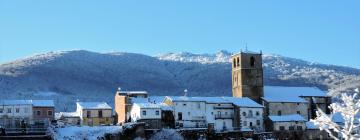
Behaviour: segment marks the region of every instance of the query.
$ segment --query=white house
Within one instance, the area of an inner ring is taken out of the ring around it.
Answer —
[[[264,117],[263,111],[264,107],[249,98],[245,97],[241,98],[227,97],[223,97],[227,100],[232,102],[235,106],[235,110],[236,114],[234,119],[236,124],[234,125],[241,128],[241,130],[247,131],[249,130],[257,132],[263,132],[264,130],[264,122],[263,115]]]
[[[23,121],[23,120],[28,123],[32,123],[31,121],[33,117],[32,105],[32,101],[30,100],[0,100],[0,125],[7,127],[19,126],[21,121]]]
[[[165,103],[173,107],[174,109],[175,126],[181,128],[205,128],[207,127],[206,120],[206,103],[203,99],[183,96],[171,96],[173,97],[168,97],[165,99]]]
[[[197,98],[201,100],[205,101],[206,105],[205,109],[207,126],[209,127],[213,127],[215,131],[219,132],[222,131],[231,131],[233,130],[234,110],[234,106],[232,102],[228,101],[221,97],[191,97],[193,98]]]

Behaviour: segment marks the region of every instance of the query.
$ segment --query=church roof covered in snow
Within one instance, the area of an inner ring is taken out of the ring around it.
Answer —
[[[294,115],[289,115],[273,116],[268,116],[271,121],[276,122],[285,122],[300,121],[306,121],[301,115],[297,114],[292,114]]]
[[[77,102],[78,105],[83,109],[113,109],[105,102]]]
[[[310,96],[315,97],[327,97],[327,94],[319,89],[315,87],[292,87],[274,86],[265,86],[264,89],[264,95],[263,99],[268,102],[308,102],[302,98],[300,98],[301,96],[306,97]]]

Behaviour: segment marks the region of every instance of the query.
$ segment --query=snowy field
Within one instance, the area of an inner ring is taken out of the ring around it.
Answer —
[[[122,127],[120,126],[91,126],[93,127],[88,126],[84,126],[80,127],[76,126],[67,126],[63,128],[55,128],[53,134],[53,138],[56,140],[85,140],[83,139],[90,140],[96,140],[99,138],[103,138],[106,133],[118,133],[122,131]]]

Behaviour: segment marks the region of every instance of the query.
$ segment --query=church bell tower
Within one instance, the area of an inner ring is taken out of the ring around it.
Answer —
[[[247,52],[243,52],[241,51],[240,53],[232,55],[232,89],[233,97],[247,97],[259,103],[261,102],[261,97],[263,97],[263,78],[262,57],[262,53]]]

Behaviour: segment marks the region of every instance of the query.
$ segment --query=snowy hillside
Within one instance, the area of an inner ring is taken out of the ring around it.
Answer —
[[[58,111],[62,111],[76,108],[74,102],[78,99],[82,101],[105,101],[112,105],[115,91],[119,85],[126,90],[146,90],[152,95],[182,95],[185,88],[189,90],[189,96],[214,96],[231,95],[231,67],[229,60],[231,53],[225,51],[221,51],[215,54],[172,53],[153,57],[140,54],[128,53],[98,53],[81,50],[71,51],[51,52],[22,59],[0,65],[0,98],[11,98],[22,99],[26,98],[39,99],[54,99],[58,107]],[[360,86],[360,70],[352,68],[309,63],[301,60],[274,55],[263,55],[265,72],[265,85],[301,86],[317,86],[324,90],[331,88],[335,88],[335,90],[349,90]],[[64,106],[66,104],[71,106]]]

